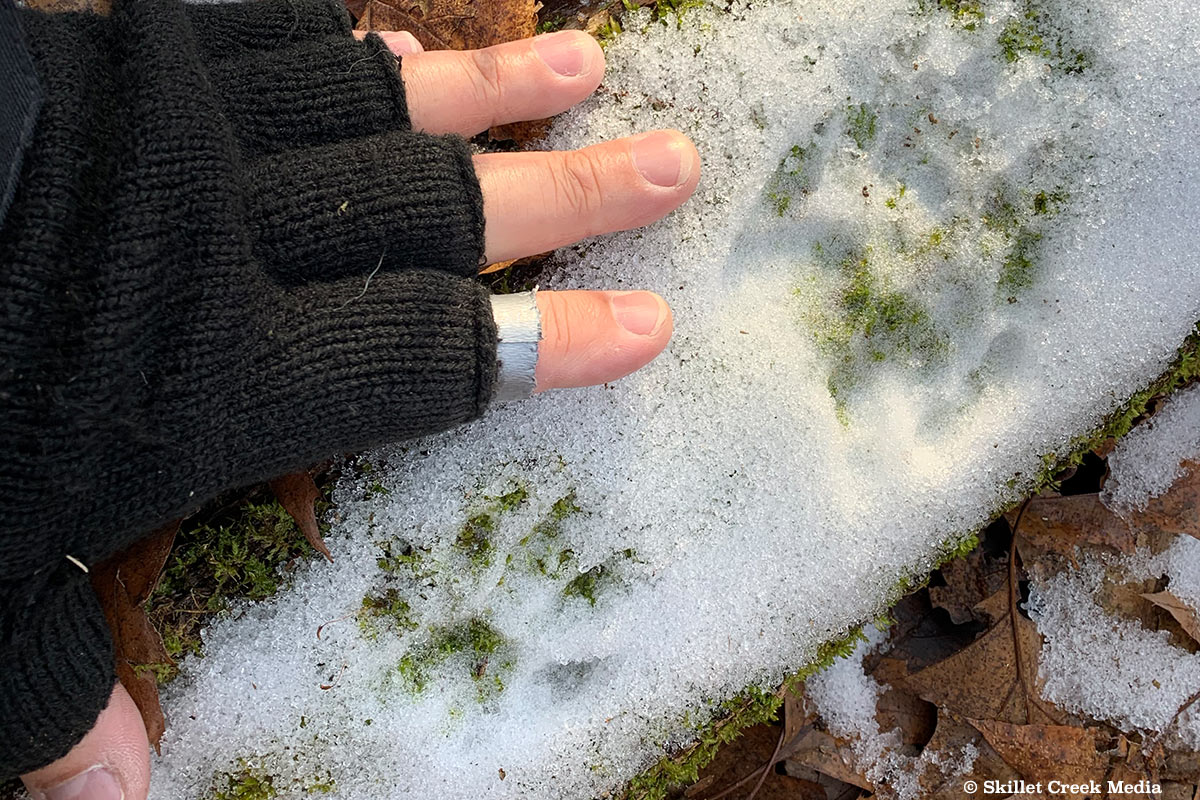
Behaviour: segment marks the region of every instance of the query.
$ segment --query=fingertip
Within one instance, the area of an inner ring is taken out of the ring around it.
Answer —
[[[122,685],[116,684],[108,705],[99,715],[94,726],[67,755],[47,766],[21,777],[34,800],[74,800],[81,797],[90,800],[146,800],[149,787],[149,744],[141,716],[133,700]]]
[[[535,376],[536,392],[552,389],[581,387],[615,381],[643,367],[664,350],[673,333],[673,318],[667,302],[656,293],[645,291],[620,292],[598,291],[538,292],[537,298],[542,317],[543,340],[539,345],[539,356]]]
[[[603,50],[593,37],[583,31],[575,30],[567,30],[538,35],[529,41],[534,52],[549,69],[559,77],[577,80],[588,80],[591,86],[589,92],[599,85],[605,71],[605,62]]]

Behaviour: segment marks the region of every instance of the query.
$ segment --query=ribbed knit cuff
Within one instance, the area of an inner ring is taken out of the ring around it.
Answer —
[[[412,129],[397,61],[379,36],[373,34],[361,43],[347,34],[337,34],[269,50],[249,50],[215,61],[208,72],[245,158],[295,147],[311,146],[386,132]]]
[[[271,273],[294,280],[325,280],[376,269],[428,268],[468,277],[476,273],[484,251],[483,200],[466,142],[459,137],[394,133],[318,148],[288,152],[255,161],[247,195],[250,226],[256,230],[255,255]]]
[[[62,566],[46,579],[27,581],[18,586],[0,586],[0,650],[4,655],[4,667],[0,674],[0,781],[37,769],[65,755],[94,724],[97,716],[107,706],[115,681],[112,645],[103,615],[86,574],[63,558]]]

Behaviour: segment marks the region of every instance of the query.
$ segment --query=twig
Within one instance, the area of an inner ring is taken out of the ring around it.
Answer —
[[[762,770],[762,774],[747,800],[754,800],[764,783],[767,777],[778,761],[778,757],[783,744],[787,729],[787,725],[781,725],[781,731],[775,748],[767,766]]]

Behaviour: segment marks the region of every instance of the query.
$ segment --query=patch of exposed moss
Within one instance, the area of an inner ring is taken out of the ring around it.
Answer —
[[[572,515],[583,511],[576,501],[576,493],[572,490],[553,503],[548,515],[534,526],[530,534],[522,538],[518,543],[519,550],[507,557],[506,565],[531,573],[554,579],[561,578],[567,571],[567,567],[575,562],[575,554],[573,550],[561,546],[558,541],[563,521]]]
[[[918,13],[931,14],[939,11],[949,14],[952,21],[966,30],[974,31],[986,17],[982,0],[918,0]]]
[[[846,126],[845,133],[853,139],[859,150],[863,150],[876,138],[878,117],[877,113],[865,104],[853,104],[846,107]]]
[[[810,161],[815,151],[811,144],[807,146],[793,145],[788,154],[784,156],[766,186],[766,198],[779,216],[784,216],[791,207],[794,200],[801,199],[811,191],[815,174]]]
[[[536,29],[537,34],[542,34],[554,32],[562,29],[566,23],[567,19],[565,16],[557,15],[540,20],[537,24]]]
[[[392,575],[409,575],[417,580],[427,580],[435,575],[435,567],[429,562],[430,550],[413,546],[394,538],[376,543],[382,553],[376,560],[377,567]]]
[[[259,769],[247,766],[244,762],[238,771],[219,777],[210,795],[210,800],[272,800],[278,796],[278,790],[275,786],[276,778]]]
[[[477,700],[485,702],[504,690],[503,676],[513,668],[515,662],[506,655],[508,640],[483,618],[477,617],[456,625],[431,629],[429,638],[422,644],[405,654],[397,665],[396,672],[403,686],[412,694],[421,694],[430,684],[433,670],[453,659],[460,660],[477,686]]]
[[[158,584],[145,606],[151,622],[161,634],[167,652],[176,660],[187,655],[203,655],[200,631],[218,615],[227,612],[238,600],[263,601],[289,584],[288,570],[296,563],[317,556],[288,513],[262,491],[232,509],[181,527]],[[164,684],[179,673],[171,665],[146,665]],[[322,498],[316,504],[319,519],[330,505]]]
[[[981,220],[986,229],[1003,237],[1001,264],[996,286],[998,299],[1003,302],[1016,302],[1022,292],[1032,287],[1036,278],[1039,249],[1048,222],[1062,211],[1071,197],[1060,187],[1052,189],[1018,192],[1002,187],[985,204]]]
[[[381,630],[386,628],[400,633],[416,629],[418,625],[413,618],[410,604],[403,598],[395,588],[388,588],[382,591],[365,595],[356,616],[361,630],[366,638],[373,639],[377,638]]]
[[[849,424],[848,400],[870,364],[900,358],[909,366],[918,367],[939,361],[948,352],[948,340],[916,298],[895,289],[877,271],[871,262],[874,256],[872,247],[849,251],[839,259],[832,250],[819,243],[814,247],[814,255],[824,274],[835,276],[839,286],[836,304],[815,303],[806,320],[823,352],[829,357],[831,364],[827,385],[842,424]],[[933,247],[939,246],[945,234],[934,231],[930,236]],[[802,297],[811,290],[802,287],[794,291]]]
[[[496,531],[496,519],[491,513],[482,512],[473,515],[464,523],[455,540],[454,546],[464,553],[470,562],[477,568],[484,569],[491,565],[495,547],[491,540],[491,535]]]
[[[1032,56],[1044,59],[1054,71],[1069,74],[1082,74],[1094,64],[1093,56],[1087,51],[1070,46],[1061,34],[1056,34],[1045,11],[1035,7],[1032,2],[1027,2],[1021,14],[1006,23],[997,38],[1002,56],[1007,63],[1015,63],[1025,57]]]
[[[611,575],[602,563],[580,574],[569,582],[562,590],[563,596],[567,598],[580,598],[586,600],[591,606],[595,607],[597,593],[602,587],[604,583],[611,579]]]

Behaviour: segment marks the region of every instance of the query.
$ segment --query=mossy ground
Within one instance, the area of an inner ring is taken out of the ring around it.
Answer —
[[[152,623],[161,634],[167,651],[174,659],[203,655],[201,630],[240,601],[262,601],[287,586],[292,568],[317,556],[290,516],[266,489],[258,489],[247,497],[223,505],[219,503],[182,525],[157,585],[145,607]],[[162,683],[174,678],[178,670],[168,665],[151,665]],[[317,502],[318,519],[323,516],[329,502],[322,499]],[[332,476],[326,476],[324,482],[331,486]]]

